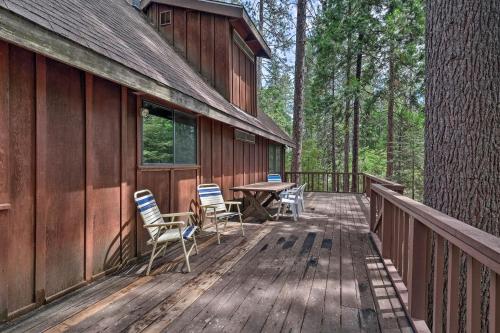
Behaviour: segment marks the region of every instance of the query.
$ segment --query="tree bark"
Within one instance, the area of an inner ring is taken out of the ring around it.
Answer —
[[[336,117],[334,103],[332,104],[331,115],[331,143],[332,165],[332,172],[334,175],[334,179],[335,177],[335,173],[337,172],[336,163],[337,165],[336,154],[336,140],[335,119]],[[335,95],[335,69],[332,76],[332,101],[334,101]]]
[[[387,157],[386,176],[389,180],[393,177],[394,171],[394,116],[395,94],[395,86],[396,74],[394,56],[394,51],[392,45],[390,49],[389,60],[389,68],[388,91],[388,102],[387,125]]]
[[[349,91],[346,95],[345,107],[344,118],[344,162],[343,189],[344,193],[349,191],[349,162],[350,140],[350,127],[351,97]],[[346,87],[349,88],[351,83],[351,65],[352,60],[351,47],[351,37],[349,34],[347,42],[346,67]],[[349,6],[349,16],[350,14],[350,4]]]
[[[500,236],[500,60],[500,0],[443,0],[439,1],[427,0],[426,43],[426,102],[424,203],[462,221],[495,235]],[[488,301],[487,282],[489,277],[483,273],[482,296],[482,331],[486,332],[487,319],[486,312]],[[460,310],[460,318],[465,318],[464,299],[465,292],[464,267],[461,271],[460,291],[461,295]],[[462,332],[464,324],[463,319],[460,326]]]
[[[304,95],[305,57],[306,31],[306,22],[307,0],[299,0],[297,4],[297,17],[296,40],[295,69],[294,105],[293,114],[293,140],[297,147],[293,150],[292,163],[292,172],[301,172],[301,167],[302,145],[304,123],[303,122]]]
[[[356,67],[356,82],[357,80],[356,93],[353,108],[353,132],[352,155],[352,192],[357,192],[358,182],[358,177],[359,143],[359,124],[360,102],[360,86],[362,71],[362,60],[363,56],[361,46],[363,38],[363,35],[360,33],[358,37],[359,45],[359,49],[357,54]]]
[[[260,32],[264,37],[264,1],[266,0],[260,0],[259,3],[259,16],[258,27]],[[257,61],[257,89],[259,92],[262,87],[262,58],[258,56]]]

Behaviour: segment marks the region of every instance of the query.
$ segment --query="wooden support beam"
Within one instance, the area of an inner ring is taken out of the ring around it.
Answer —
[[[450,243],[448,243],[448,276],[447,299],[447,333],[453,333],[458,332],[459,322],[459,312],[458,308],[459,302],[459,279],[460,257],[460,251],[457,247]]]
[[[47,103],[47,72],[46,57],[37,54],[36,59],[36,171],[36,217],[35,264],[35,300],[37,304],[44,304],[46,297],[45,293],[46,287],[46,263],[47,251],[46,228],[47,193],[46,182],[46,176],[48,168],[47,153],[48,128]]]
[[[467,332],[480,332],[481,328],[481,264],[476,260],[469,255],[467,258],[467,290],[466,288],[467,296],[466,300],[467,318]]]
[[[10,158],[9,149],[10,145],[9,138],[10,134],[9,127],[9,47],[7,43],[0,41],[0,135],[0,205],[5,208],[0,210],[0,282],[0,320],[7,320],[8,312],[8,235],[9,216],[10,198],[10,186],[9,182],[10,176],[9,160]]]
[[[94,228],[93,219],[89,211],[92,204],[92,196],[93,190],[92,181],[93,177],[92,173],[93,167],[93,160],[92,162],[93,150],[92,139],[89,134],[92,132],[92,123],[94,98],[94,79],[93,75],[89,73],[85,73],[85,142],[86,149],[85,152],[86,175],[85,208],[86,213],[85,224],[85,279],[88,281],[92,280],[93,274],[93,264]]]
[[[413,217],[410,217],[409,234],[409,251],[408,255],[409,261],[408,284],[408,300],[409,312],[414,319],[426,320],[427,316],[427,283],[429,267],[427,257],[429,252],[428,245],[429,230],[420,222]]]

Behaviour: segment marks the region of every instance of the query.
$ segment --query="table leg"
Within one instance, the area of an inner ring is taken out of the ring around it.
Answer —
[[[256,218],[259,220],[264,221],[272,219],[272,216],[267,210],[261,203],[259,199],[260,195],[254,196],[251,192],[245,191],[243,193],[245,196],[245,202],[247,205],[243,213],[243,218],[252,217]]]

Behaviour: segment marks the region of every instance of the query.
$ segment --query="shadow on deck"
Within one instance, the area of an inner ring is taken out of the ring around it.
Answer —
[[[300,332],[345,332],[412,331],[382,262],[370,240],[366,215],[369,204],[363,196],[355,194],[307,193],[306,211],[297,223],[287,218],[258,225],[246,224],[246,238],[241,237],[237,227],[231,225],[221,244],[217,247],[214,234],[200,238],[200,254],[191,258],[192,273],[182,274],[183,262],[181,253],[178,249],[171,251],[162,259],[157,261],[152,276],[144,277],[145,262],[130,266],[12,322],[0,327],[0,331],[15,332],[105,331],[192,332]]]

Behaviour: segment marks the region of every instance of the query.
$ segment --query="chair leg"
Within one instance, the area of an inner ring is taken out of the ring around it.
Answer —
[[[237,205],[238,217],[239,217],[240,223],[242,234],[243,238],[245,235],[243,225],[242,216],[239,205]]]
[[[150,273],[150,272],[153,260],[154,260],[156,247],[157,247],[157,243],[155,240],[153,247],[147,270],[146,275],[147,277]]]
[[[217,242],[219,246],[221,242],[220,241],[220,236],[219,232],[218,225],[217,221],[215,219],[215,225],[217,237]]]
[[[192,235],[194,244],[196,254],[198,255],[199,254],[198,249],[198,248],[196,240],[194,233],[193,232],[193,237]]]
[[[275,220],[278,221],[279,219],[282,207],[282,203],[280,201],[279,204],[278,209]]]
[[[184,254],[187,267],[188,272],[192,272],[191,271],[189,260],[189,257],[186,248],[184,238],[181,238],[181,242],[183,249]]]
[[[298,209],[297,205],[291,205],[291,208],[294,221],[297,222],[298,213],[297,211],[297,207]]]

